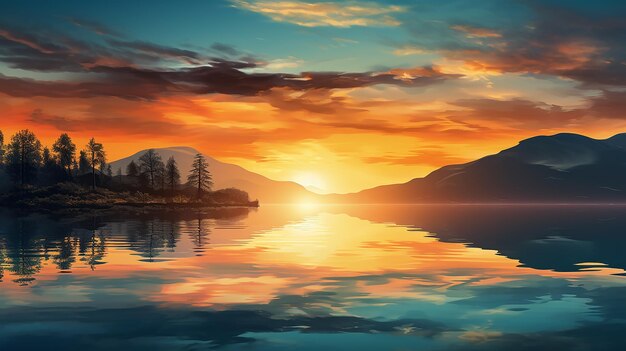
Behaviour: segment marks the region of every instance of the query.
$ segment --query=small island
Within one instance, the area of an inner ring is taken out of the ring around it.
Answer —
[[[26,129],[18,132],[5,144],[4,135],[0,130],[0,206],[13,208],[43,210],[80,209],[99,209],[123,207],[160,208],[169,209],[215,207],[259,207],[258,199],[251,201],[246,191],[234,188],[213,190],[212,176],[205,156],[199,153],[195,155],[193,163],[185,182],[181,182],[181,173],[174,156],[164,161],[159,153],[152,149],[147,150],[137,161],[131,161],[124,171],[120,168],[114,171],[107,161],[105,147],[93,137],[80,152],[69,135],[65,133],[59,136],[51,147],[44,146],[32,131]]]

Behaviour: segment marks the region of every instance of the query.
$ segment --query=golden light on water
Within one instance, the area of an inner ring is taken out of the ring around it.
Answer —
[[[329,277],[356,277],[365,274],[392,274],[396,276],[372,285],[356,284],[354,293],[392,297],[407,297],[428,301],[443,301],[440,292],[459,285],[486,286],[510,283],[534,276],[591,281],[601,278],[604,282],[619,279],[611,274],[622,274],[623,270],[608,267],[600,262],[582,262],[577,265],[590,267],[574,272],[559,272],[521,267],[519,261],[500,255],[497,251],[472,247],[462,243],[442,242],[428,232],[390,223],[370,221],[343,213],[336,207],[328,207],[312,202],[303,201],[297,206],[270,206],[231,225],[213,220],[179,222],[176,226],[184,235],[175,252],[161,252],[162,260],[147,261],[128,248],[111,246],[107,250],[107,264],[98,266],[95,271],[79,264],[71,271],[75,279],[87,279],[95,273],[101,278],[120,279],[138,274],[153,274],[159,271],[164,284],[146,294],[153,301],[199,305],[214,305],[240,303],[266,303],[282,294],[295,294],[329,289],[336,284]],[[31,301],[31,291],[9,284],[4,287],[4,294],[23,301]],[[56,279],[58,273],[53,264],[43,264],[35,284]],[[206,235],[204,252],[195,251],[197,235]],[[100,232],[113,234],[126,228],[111,225]],[[6,282],[17,278],[8,270],[5,274]],[[361,211],[375,211],[378,207],[362,206]],[[423,286],[421,291],[413,291],[414,286]],[[52,298],[63,300],[61,295]]]

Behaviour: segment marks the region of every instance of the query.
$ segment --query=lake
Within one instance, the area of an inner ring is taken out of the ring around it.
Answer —
[[[626,207],[528,206],[268,206],[257,209],[235,208],[180,213],[147,211],[89,212],[76,215],[17,214],[6,210],[0,213],[0,350],[269,350],[622,350],[626,323]]]

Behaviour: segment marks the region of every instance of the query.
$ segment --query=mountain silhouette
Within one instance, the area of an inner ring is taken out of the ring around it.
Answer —
[[[256,173],[247,170],[237,165],[222,162],[207,155],[204,155],[209,163],[209,170],[213,177],[214,189],[220,189],[234,187],[247,191],[252,199],[258,199],[263,203],[288,203],[297,201],[303,197],[309,196],[310,193],[302,186],[296,183],[287,181],[275,181]],[[181,179],[184,183],[191,167],[193,158],[199,152],[195,148],[179,146],[177,147],[157,148],[153,149],[162,157],[164,163],[168,158],[173,156],[176,160],[181,173]],[[111,166],[114,171],[121,168],[124,173],[129,163],[134,160],[138,164],[138,159],[148,150],[142,150],[128,157],[112,162]]]
[[[626,202],[626,134],[619,134],[604,140],[593,139],[582,135],[565,133],[549,136],[537,136],[522,141],[516,146],[465,164],[445,166],[422,178],[416,178],[406,183],[381,186],[351,194],[327,196],[324,201],[347,203],[408,203],[431,202],[542,202]]]

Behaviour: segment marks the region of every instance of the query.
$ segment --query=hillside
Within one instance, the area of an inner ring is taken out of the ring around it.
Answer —
[[[558,135],[533,137],[522,141],[516,146],[465,164],[445,166],[422,178],[416,178],[406,183],[381,186],[352,194],[327,196],[324,200],[330,202],[353,203],[406,203],[429,202],[594,202],[603,201],[626,202],[626,134],[620,134],[604,140],[598,140],[575,134],[563,133]]]
[[[264,203],[282,203],[298,201],[299,198],[309,196],[310,193],[303,187],[297,183],[284,181],[275,181],[256,173],[247,170],[239,166],[223,162],[204,154],[209,164],[209,169],[213,177],[214,185],[214,189],[220,189],[232,187],[238,188],[247,191],[250,195],[250,199],[257,199]],[[155,151],[160,154],[165,163],[168,158],[173,156],[177,161],[181,174],[182,181],[184,181],[191,168],[193,158],[199,151],[189,147],[169,147],[167,148],[156,148]],[[112,168],[115,172],[120,167],[124,173],[127,166],[133,159],[137,163],[140,156],[144,154],[147,150],[142,150],[128,157],[115,161],[111,163]]]

